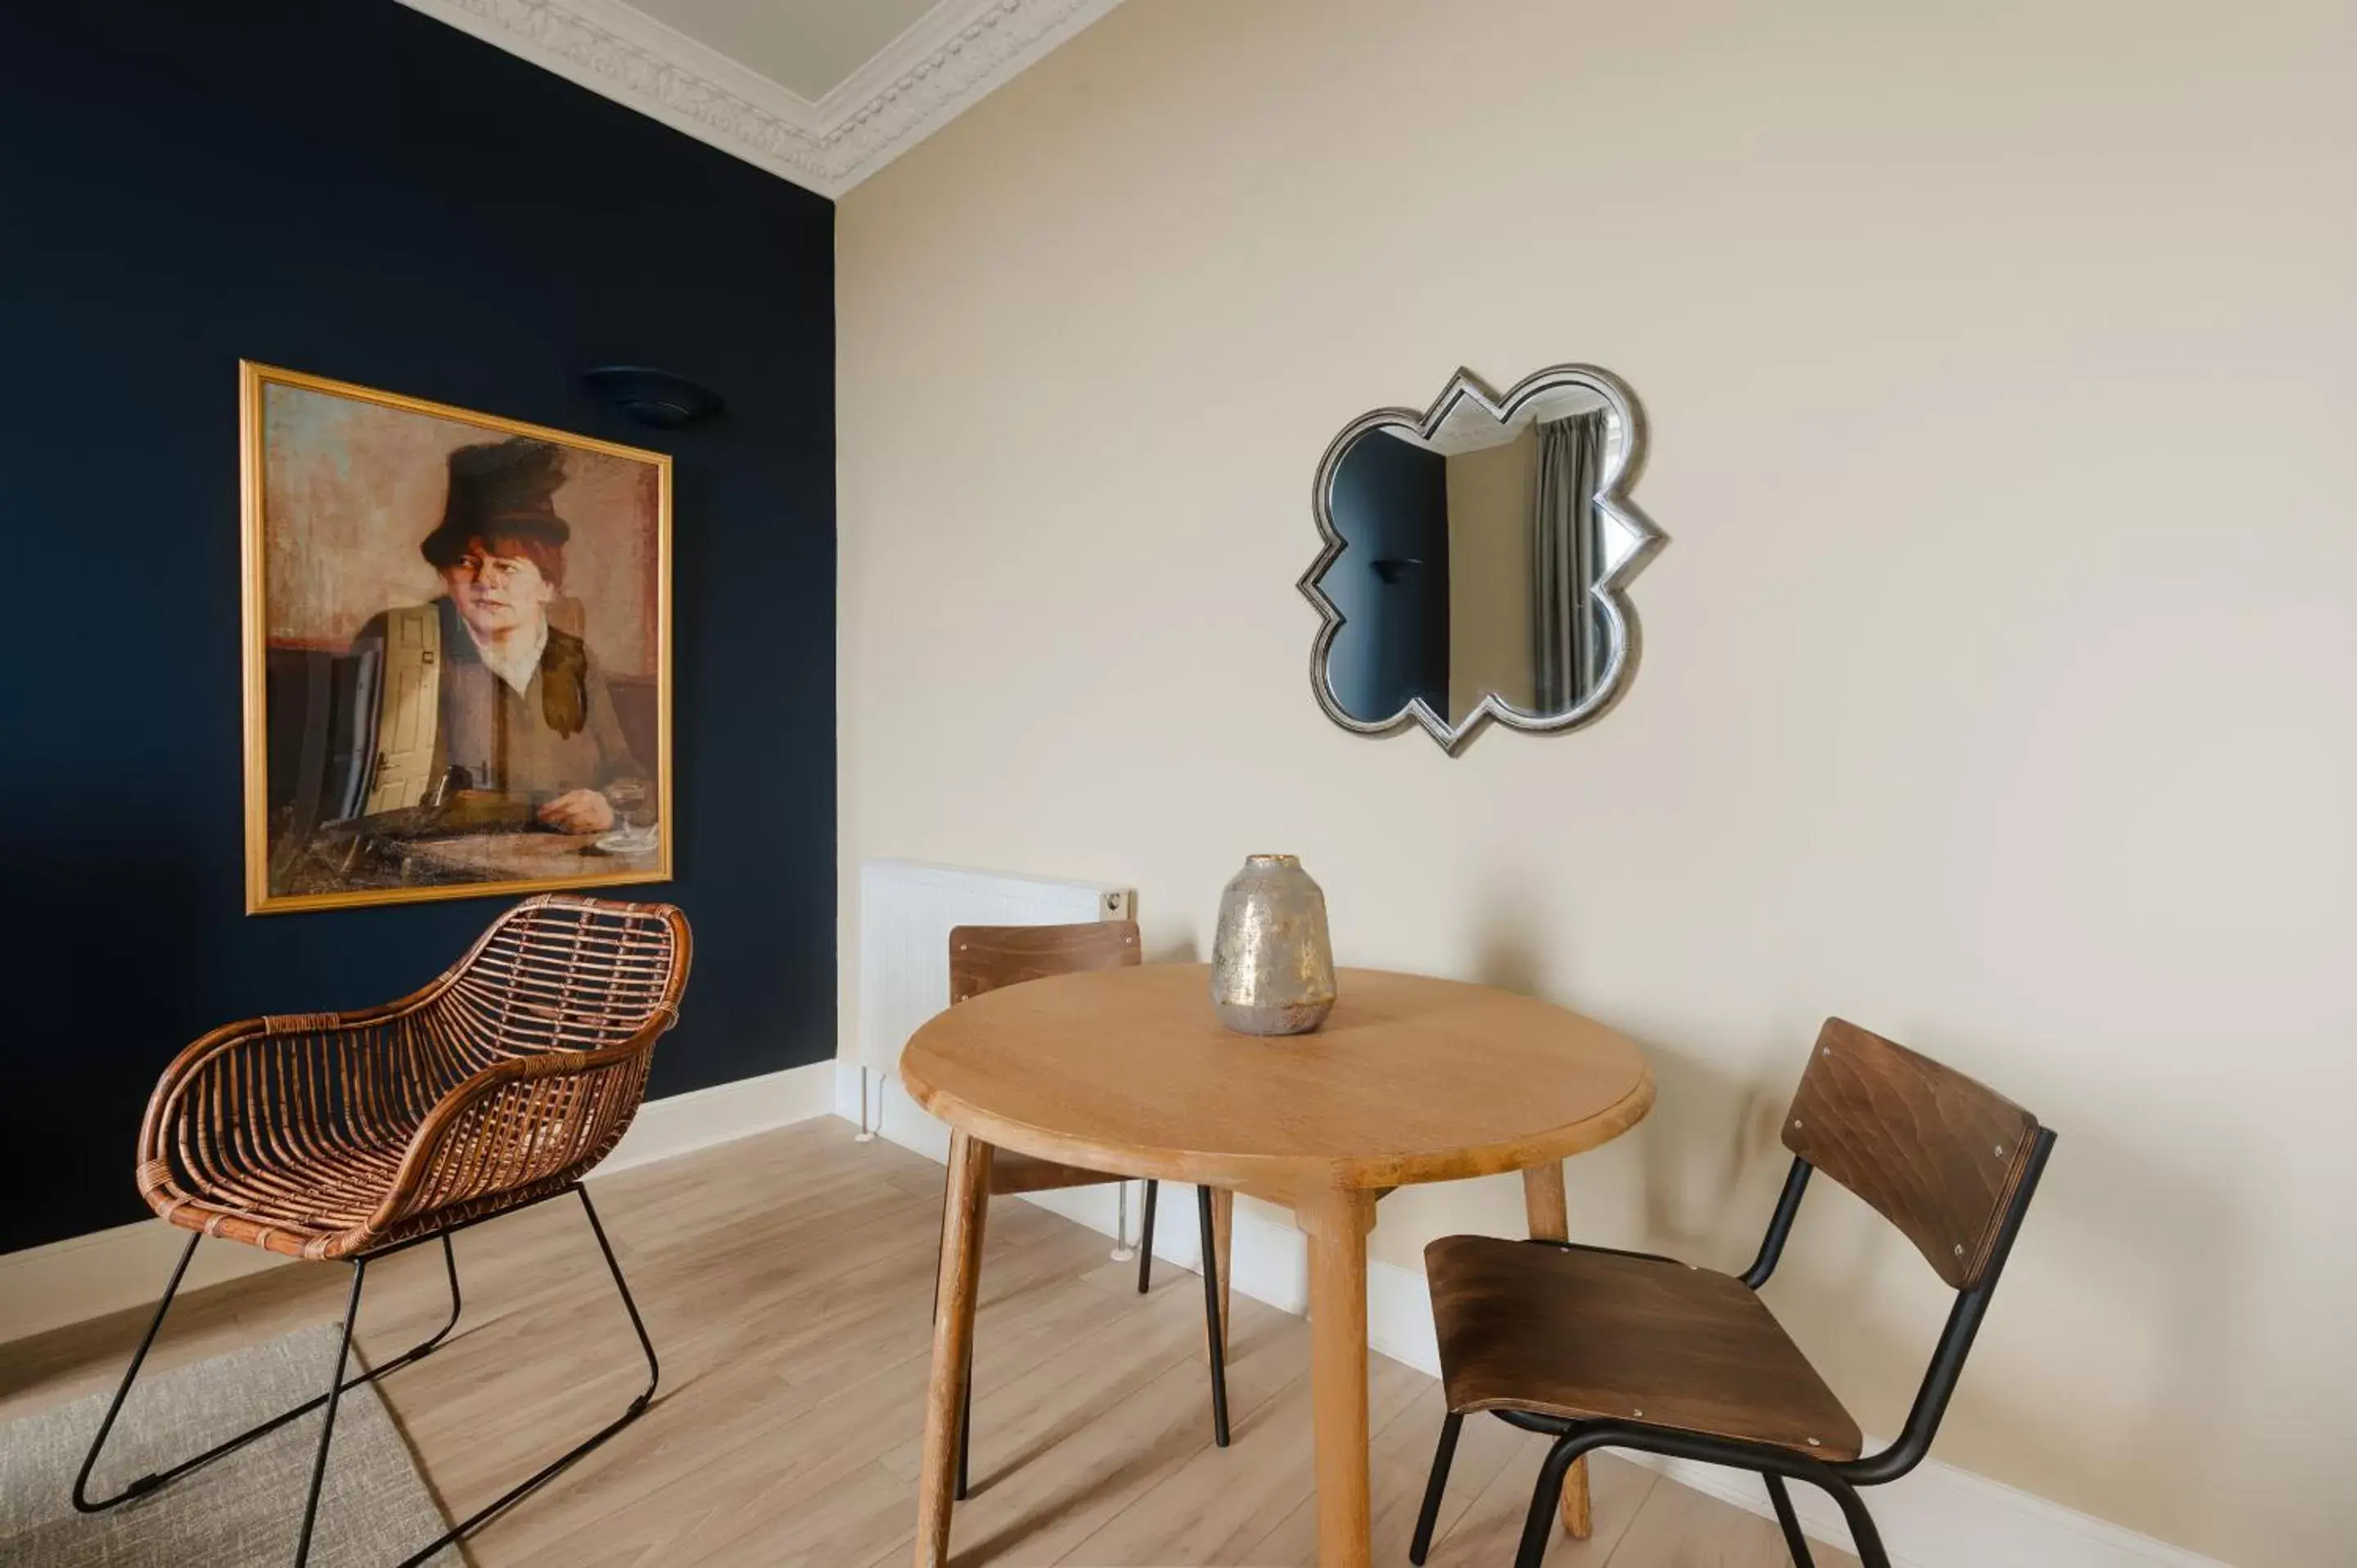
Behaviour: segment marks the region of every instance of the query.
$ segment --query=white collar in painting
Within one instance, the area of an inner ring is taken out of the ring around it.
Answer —
[[[536,618],[533,638],[528,644],[511,638],[497,649],[485,641],[463,618],[459,618],[483,662],[520,696],[525,693],[541,662],[548,639],[548,625],[544,616]]]

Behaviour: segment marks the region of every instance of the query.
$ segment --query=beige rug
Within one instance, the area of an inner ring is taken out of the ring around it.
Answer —
[[[75,1513],[69,1498],[72,1480],[112,1395],[109,1391],[0,1425],[0,1563],[14,1568],[181,1568],[291,1564],[322,1414],[316,1412],[147,1496],[91,1517]],[[322,1324],[230,1355],[139,1379],[91,1482],[94,1496],[110,1496],[132,1478],[167,1466],[321,1391],[340,1335],[338,1326]],[[448,1528],[372,1384],[347,1391],[340,1402],[309,1561],[313,1568],[382,1568],[402,1560]],[[464,1559],[447,1547],[430,1561],[438,1568],[456,1568]]]

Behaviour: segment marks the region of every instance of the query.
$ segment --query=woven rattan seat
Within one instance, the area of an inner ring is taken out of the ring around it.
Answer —
[[[350,1013],[271,1015],[213,1030],[185,1051],[159,1082],[143,1126],[137,1176],[140,1192],[156,1213],[177,1226],[299,1257],[326,1260],[360,1254],[533,1201],[565,1188],[606,1155],[630,1124],[643,1094],[651,1044],[673,1023],[689,964],[685,921],[666,908],[547,895],[506,911],[457,964],[419,992],[387,1005]]]

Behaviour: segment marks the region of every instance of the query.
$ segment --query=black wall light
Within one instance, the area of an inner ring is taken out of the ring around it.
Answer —
[[[680,375],[650,367],[618,365],[595,368],[584,373],[583,381],[632,420],[658,428],[677,429],[705,422],[720,413],[725,404],[717,393]]]

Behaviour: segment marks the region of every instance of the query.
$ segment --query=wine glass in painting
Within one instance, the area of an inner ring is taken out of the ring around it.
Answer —
[[[608,784],[604,792],[617,817],[618,828],[599,841],[600,847],[614,853],[641,853],[654,849],[659,840],[654,816],[656,803],[651,787],[644,779],[628,778]]]

